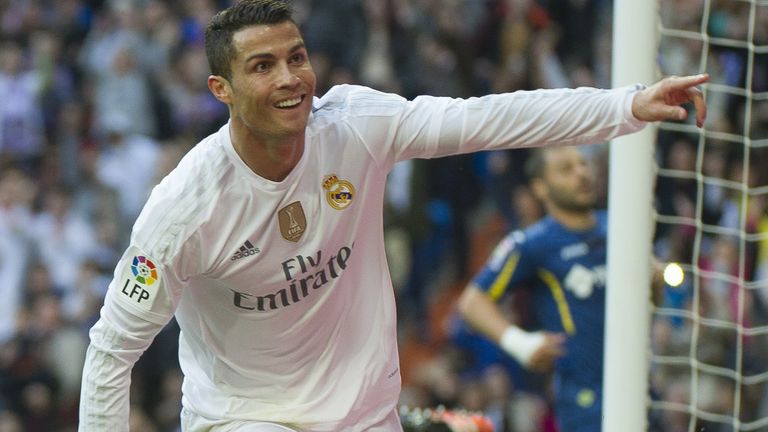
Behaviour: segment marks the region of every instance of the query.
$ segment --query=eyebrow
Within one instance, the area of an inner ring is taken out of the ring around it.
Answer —
[[[271,53],[256,53],[246,57],[245,62],[247,63],[255,59],[273,59],[277,57]],[[300,41],[289,49],[289,53],[293,53],[297,51],[305,48],[305,44],[304,41]]]

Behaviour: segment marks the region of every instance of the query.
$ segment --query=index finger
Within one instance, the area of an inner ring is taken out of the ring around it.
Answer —
[[[698,127],[702,127],[706,117],[707,109],[703,94],[696,86],[705,83],[709,81],[709,74],[705,73],[701,74],[682,77],[673,77],[668,84],[671,89],[683,91],[687,94],[689,99],[694,105],[696,112],[696,122]]]
[[[709,81],[709,74],[703,73],[704,74],[693,75],[681,77],[674,77],[670,79],[669,85],[672,89],[679,90],[686,90]]]

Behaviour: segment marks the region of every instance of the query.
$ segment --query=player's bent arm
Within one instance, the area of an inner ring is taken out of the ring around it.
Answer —
[[[105,431],[128,431],[129,409],[129,392],[132,367],[147,348],[164,325],[139,318],[110,300],[108,295],[99,320],[90,331],[90,344],[87,351],[82,380],[78,432]]]
[[[484,292],[471,282],[460,296],[458,304],[459,311],[463,317],[472,328],[494,341],[506,352],[513,357],[523,366],[530,367],[535,354],[545,345],[547,336],[542,332],[527,332],[509,322],[503,315],[494,301]]]
[[[494,341],[499,341],[505,330],[512,325],[503,315],[494,301],[474,283],[470,283],[464,290],[459,299],[458,304],[458,310],[467,323],[475,330]]]

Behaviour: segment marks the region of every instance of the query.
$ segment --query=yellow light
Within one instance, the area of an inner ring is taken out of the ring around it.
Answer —
[[[675,263],[670,263],[665,267],[663,275],[665,283],[672,287],[678,287],[683,283],[684,279],[684,272],[682,268],[679,264]]]

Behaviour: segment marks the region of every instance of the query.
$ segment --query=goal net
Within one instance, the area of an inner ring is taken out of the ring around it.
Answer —
[[[768,0],[659,0],[658,64],[661,75],[683,75],[709,72],[712,81],[704,87],[709,109],[705,127],[699,130],[692,121],[660,123],[655,155],[658,168],[655,196],[656,226],[653,251],[664,261],[680,263],[685,276],[680,286],[666,286],[663,303],[654,309],[652,318],[649,389],[649,430],[659,432],[685,431],[694,432],[767,431],[768,423]]]

